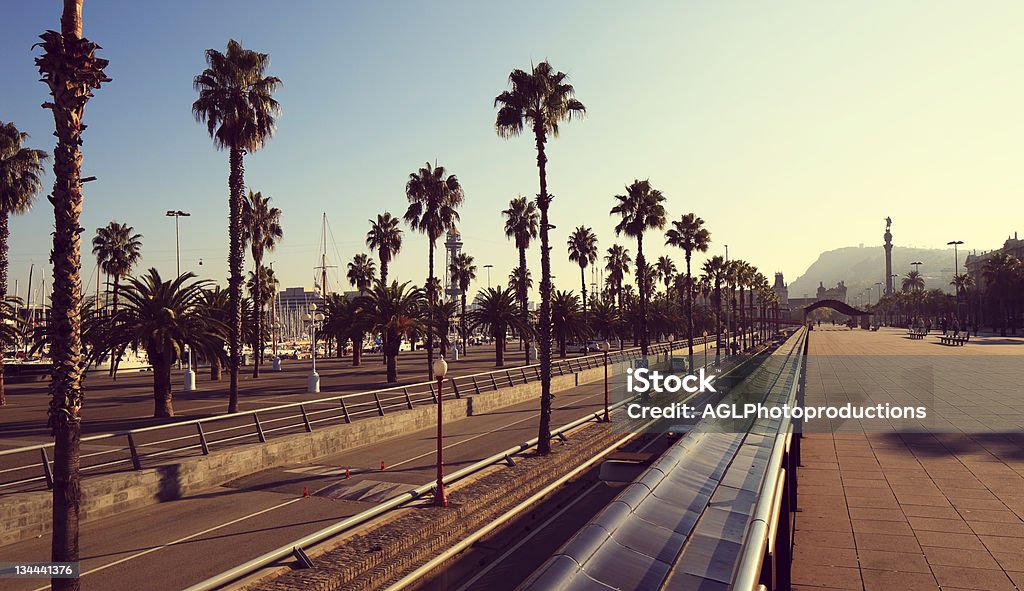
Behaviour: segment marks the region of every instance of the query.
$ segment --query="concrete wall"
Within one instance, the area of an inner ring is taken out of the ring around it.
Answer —
[[[426,405],[389,413],[382,417],[371,417],[306,433],[288,435],[277,438],[269,437],[265,444],[254,443],[214,451],[209,455],[181,459],[178,463],[113,474],[92,476],[82,479],[81,519],[83,523],[125,511],[176,499],[203,491],[240,477],[283,465],[305,462],[376,441],[436,426],[436,406]],[[8,494],[0,498],[0,546],[43,535],[50,531],[52,500],[51,491]],[[540,385],[538,381],[443,402],[444,421],[451,421],[540,398]],[[578,385],[603,379],[603,366],[575,374],[552,377],[552,392],[565,391]],[[622,363],[609,366],[609,376],[623,372],[628,364]],[[651,368],[665,365],[664,356],[651,358]]]

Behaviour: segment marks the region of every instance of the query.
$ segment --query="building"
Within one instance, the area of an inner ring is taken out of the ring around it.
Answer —
[[[1012,237],[1008,237],[1005,241],[1002,248],[990,251],[984,251],[979,254],[975,250],[968,254],[964,262],[967,272],[973,279],[976,286],[980,289],[984,290],[984,277],[983,272],[986,261],[996,254],[1003,253],[1011,255],[1021,260],[1024,260],[1024,240],[1018,239],[1016,231]]]
[[[842,301],[840,302],[847,303],[847,290],[844,281],[839,281],[835,287],[830,288],[826,288],[823,286],[823,282],[820,282],[816,292],[816,301],[828,299]]]
[[[788,286],[784,281],[783,272],[776,272],[774,284],[772,288],[779,302],[779,306],[786,307],[789,305]]]
[[[457,232],[448,232],[445,243],[445,251],[446,255],[445,259],[444,280],[443,290],[445,295],[449,301],[460,301],[462,293],[458,282],[453,280],[451,270],[451,264],[461,252],[463,244],[461,240],[461,235]]]

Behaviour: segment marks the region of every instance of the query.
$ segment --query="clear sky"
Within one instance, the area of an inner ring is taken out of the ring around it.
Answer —
[[[704,218],[713,237],[712,253],[747,259],[768,275],[779,270],[794,280],[823,250],[859,244],[880,245],[885,216],[892,216],[895,243],[936,248],[955,238],[978,250],[998,247],[1024,216],[1024,78],[1022,72],[1024,4],[1015,1],[721,2],[318,2],[85,0],[85,35],[103,46],[113,82],[98,91],[86,110],[84,174],[99,178],[86,186],[84,242],[112,218],[132,225],[144,235],[143,264],[174,273],[174,229],[167,208],[192,211],[182,222],[182,268],[223,282],[226,275],[228,160],[191,116],[192,78],[203,69],[205,48],[224,48],[229,37],[272,56],[269,73],[282,78],[280,131],[264,150],[246,158],[246,182],[283,209],[284,241],[271,257],[283,286],[311,286],[324,210],[334,231],[328,263],[343,266],[362,246],[369,219],[380,212],[404,213],[406,176],[430,159],[457,173],[467,193],[461,226],[466,249],[480,267],[475,288],[487,283],[483,264],[493,264],[492,282],[504,282],[516,259],[514,246],[503,238],[500,211],[516,194],[534,195],[538,189],[532,140],[502,140],[493,133],[493,97],[505,88],[508,71],[544,59],[570,74],[589,117],[566,125],[549,149],[555,276],[559,288],[578,288],[579,271],[565,256],[565,237],[578,224],[594,227],[603,250],[616,240],[608,211],[626,183],[645,177],[664,192],[672,220],[691,210]],[[34,66],[32,45],[43,30],[58,27],[60,1],[5,2],[0,28],[0,118],[32,134],[31,146],[53,151],[53,121],[39,105],[49,97]],[[11,291],[19,279],[23,297],[29,264],[47,267],[52,211],[42,195],[31,214],[11,220]],[[399,277],[421,283],[426,273],[425,238],[409,233],[393,269]],[[645,240],[651,258],[667,252],[654,232]],[[82,281],[93,286],[95,263],[86,250]],[[528,256],[538,275],[539,247]],[[669,252],[681,267],[682,252]]]

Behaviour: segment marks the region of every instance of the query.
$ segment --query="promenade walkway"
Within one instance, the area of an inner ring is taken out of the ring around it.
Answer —
[[[929,420],[866,424],[853,421],[831,425],[839,433],[810,433],[803,438],[794,549],[793,588],[798,591],[848,589],[908,591],[943,589],[1024,590],[1024,386],[1024,339],[978,338],[963,347],[942,347],[935,338],[910,340],[900,331],[884,329],[878,332],[816,329],[810,333],[806,404],[836,403],[845,399],[856,403],[917,400],[929,405]]]

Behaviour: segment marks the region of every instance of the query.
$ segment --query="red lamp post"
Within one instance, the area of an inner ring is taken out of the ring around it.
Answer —
[[[438,409],[437,416],[437,441],[436,464],[436,483],[434,499],[434,505],[440,507],[448,507],[448,502],[444,488],[443,475],[444,477],[443,464],[443,381],[448,368],[448,364],[444,359],[440,357],[433,362],[432,367],[434,375],[437,380],[437,390],[438,396],[437,405]]]
[[[601,350],[603,354],[604,368],[604,414],[603,421],[607,423],[610,422],[609,407],[609,395],[608,372],[608,364],[610,344],[606,339],[599,344],[599,350]]]

